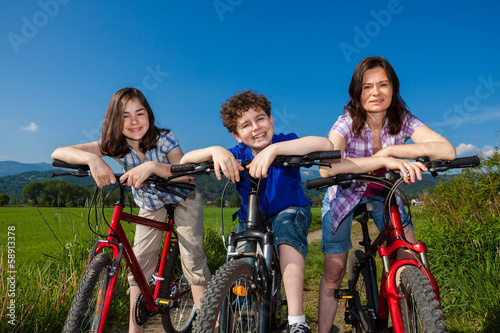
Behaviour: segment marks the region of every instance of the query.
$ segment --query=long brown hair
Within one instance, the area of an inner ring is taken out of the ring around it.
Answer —
[[[363,79],[364,73],[368,70],[380,67],[385,70],[392,88],[392,100],[390,105],[387,110],[386,117],[389,129],[389,134],[394,135],[398,134],[401,130],[405,117],[411,114],[406,104],[399,93],[400,85],[398,77],[393,68],[387,60],[381,57],[367,57],[358,64],[355,69],[349,87],[349,93],[350,99],[344,108],[344,112],[350,114],[353,121],[352,128],[355,137],[360,137],[365,124],[367,116],[366,110],[362,107],[361,99]]]
[[[149,122],[149,128],[145,135],[141,138],[139,145],[139,149],[144,153],[156,147],[156,145],[159,135],[164,131],[169,132],[169,130],[162,129],[155,126],[155,118],[152,110],[145,97],[139,89],[127,87],[116,92],[112,97],[107,108],[101,131],[101,151],[103,155],[121,158],[131,152],[131,148],[128,144],[124,135],[122,134],[124,121],[123,116],[126,104],[130,100],[137,99],[147,111]]]

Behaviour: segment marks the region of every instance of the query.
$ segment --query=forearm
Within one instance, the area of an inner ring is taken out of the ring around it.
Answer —
[[[319,151],[328,151],[334,149],[333,145],[329,139],[325,137],[312,136],[308,136],[293,140],[280,142],[270,145],[269,148],[273,149],[275,156],[280,155],[304,155],[312,152]]]
[[[323,177],[328,177],[333,176],[338,174],[349,173],[364,173],[376,170],[386,166],[386,159],[389,157],[377,157],[373,157],[361,158],[344,158],[336,160],[330,160],[331,164],[331,167],[321,166],[319,167],[320,175]]]
[[[375,154],[377,155],[397,157],[397,158],[414,159],[424,156],[428,156],[432,160],[437,160],[444,159],[451,160],[456,158],[456,151],[454,147],[448,142],[428,142],[424,143],[417,143],[413,144],[397,145],[389,146],[380,151],[381,154]]]
[[[190,163],[197,163],[209,161],[213,159],[213,157],[218,149],[225,149],[225,148],[217,146],[214,146],[210,147],[194,150],[187,153],[182,157],[179,163],[181,164]]]
[[[68,163],[73,164],[90,165],[97,159],[101,159],[101,157],[93,152],[87,151],[77,148],[74,146],[69,146],[67,147],[62,147],[58,148],[51,154],[51,158],[54,159],[61,160]]]
[[[114,184],[116,180],[112,170],[102,158],[102,154],[100,151],[100,145],[96,142],[73,146],[59,148],[54,151],[51,156],[54,159],[58,159],[71,164],[89,165],[91,173],[99,188],[107,185]]]

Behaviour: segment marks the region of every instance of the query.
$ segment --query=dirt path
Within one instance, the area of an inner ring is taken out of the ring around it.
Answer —
[[[340,302],[339,306],[332,330],[332,333],[343,332],[351,332],[351,327],[346,325],[343,320],[345,306]],[[317,285],[313,286],[305,286],[306,291],[304,293],[304,307],[313,307],[317,309],[318,289]],[[144,326],[144,333],[162,333],[164,332],[160,316],[151,317]],[[308,236],[309,243],[321,240],[322,233],[320,228],[319,230],[311,231]],[[317,318],[309,318],[309,323],[311,326],[313,332],[317,332]],[[356,233],[356,226],[360,226],[356,223],[353,227],[353,243],[356,247],[357,243],[356,239],[356,235],[359,234],[359,227]],[[123,326],[118,330],[114,331],[120,333],[124,333],[128,332],[128,324]]]

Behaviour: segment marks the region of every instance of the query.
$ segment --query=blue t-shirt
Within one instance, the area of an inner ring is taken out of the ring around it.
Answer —
[[[271,166],[268,171],[268,178],[261,178],[260,185],[262,190],[260,194],[260,204],[264,217],[269,218],[283,210],[291,206],[302,207],[312,205],[305,195],[301,184],[300,167]],[[250,181],[246,178],[249,174],[244,170],[240,182],[236,183],[236,189],[242,198],[244,213],[240,210],[237,212],[239,217],[246,220],[248,208],[248,196],[250,189]],[[242,142],[229,150],[236,158],[244,162],[249,159],[253,160],[254,156],[250,148]],[[286,134],[281,134],[277,135],[273,135],[272,143],[294,140],[299,137],[294,133]]]

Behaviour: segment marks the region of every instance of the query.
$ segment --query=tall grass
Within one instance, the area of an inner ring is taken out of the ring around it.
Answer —
[[[68,223],[67,215],[58,214],[56,220],[42,217],[48,226],[51,219],[50,225],[51,232],[40,230],[40,224],[32,230],[18,233],[17,237],[22,245],[21,239],[34,237],[36,239],[39,233],[50,239],[49,234],[58,239],[55,251],[46,251],[44,256],[36,245],[26,253],[22,251],[31,247],[17,246],[15,282],[16,291],[14,297],[10,297],[6,288],[10,274],[5,264],[7,256],[6,248],[2,247],[0,251],[0,298],[2,302],[0,310],[0,330],[16,332],[52,332],[61,330],[70,305],[86,265],[90,250],[96,239],[88,230],[81,232],[81,228],[72,228],[73,222]],[[112,309],[112,316],[123,320],[124,314],[128,314],[128,301],[125,294],[127,286],[126,279],[127,267],[123,265]],[[7,317],[8,311],[6,304],[15,303],[15,320],[10,322],[11,317]],[[71,241],[62,243],[59,237]],[[77,222],[81,225],[81,219],[77,218]],[[15,230],[23,230],[18,225]],[[67,237],[69,231],[71,237]]]
[[[41,209],[39,215],[33,207],[24,207],[2,210],[0,213],[8,225],[15,225],[17,234],[16,271],[16,292],[14,298],[9,297],[8,283],[7,250],[5,246],[0,246],[0,332],[55,332],[61,330],[72,300],[84,271],[91,249],[98,237],[90,232],[86,223],[86,210],[77,208],[52,210],[48,208]],[[208,208],[205,212],[205,251],[207,255],[209,267],[212,273],[223,264],[225,251],[221,236],[220,217],[220,209]],[[122,261],[109,319],[106,327],[111,330],[128,322],[129,300],[126,292],[128,288],[127,276],[129,272],[126,262]],[[231,216],[236,209],[224,209],[225,235],[236,228]],[[12,298],[15,303],[15,325],[9,324],[8,307]],[[134,225],[123,223],[124,228],[130,240],[133,239]],[[99,214],[97,224],[101,233],[106,228]],[[111,211],[109,208],[105,213],[109,221]],[[96,223],[93,217],[93,228]],[[5,244],[2,237],[1,244]]]
[[[500,208],[500,178],[498,148],[493,156],[482,160],[481,168],[463,170],[461,174],[437,185],[432,194],[425,199],[426,205],[422,211],[427,222],[417,228],[418,236],[425,240],[428,246],[432,265],[432,270],[440,287],[444,312],[449,324],[450,331],[459,332],[477,331],[486,332],[500,332]]]

